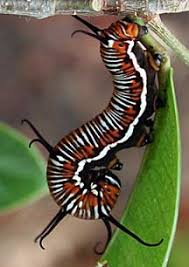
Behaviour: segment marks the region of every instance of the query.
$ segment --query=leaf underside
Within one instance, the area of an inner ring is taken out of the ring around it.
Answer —
[[[45,164],[43,159],[38,150],[34,148],[28,149],[29,140],[24,137],[15,130],[0,122],[0,212],[5,212],[11,209],[17,208],[33,200],[37,199],[47,191],[47,188],[45,176]]]
[[[166,75],[167,75],[166,89],[167,93],[166,106],[158,110],[155,121],[155,138],[153,143],[146,149],[141,169],[138,176],[130,199],[122,218],[121,223],[125,225],[131,230],[148,242],[153,243],[157,242],[163,238],[163,243],[157,247],[145,247],[123,233],[119,230],[116,231],[106,251],[101,260],[107,260],[109,267],[155,267],[166,266],[172,245],[175,232],[178,213],[180,182],[180,139],[177,110],[173,81],[173,72],[170,68]]]

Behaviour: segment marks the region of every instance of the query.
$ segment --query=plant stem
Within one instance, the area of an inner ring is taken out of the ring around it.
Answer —
[[[173,50],[173,51],[185,64],[189,65],[189,50],[172,34],[166,27],[162,22],[159,16],[157,16],[148,22],[149,26],[152,30],[166,45]]]

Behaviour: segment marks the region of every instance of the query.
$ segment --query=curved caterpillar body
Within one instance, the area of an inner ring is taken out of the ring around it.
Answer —
[[[150,118],[155,111],[157,95],[157,89],[155,85],[156,71],[150,63],[148,53],[139,43],[141,36],[145,34],[147,30],[146,26],[141,26],[125,19],[114,23],[107,29],[101,30],[90,24],[79,17],[74,16],[92,30],[93,33],[86,32],[81,30],[75,32],[82,32],[94,37],[100,41],[100,49],[102,60],[112,76],[114,87],[113,94],[108,105],[101,113],[91,120],[62,138],[54,148],[49,145],[29,121],[24,119],[32,128],[38,137],[31,142],[37,141],[43,144],[47,148],[50,153],[47,170],[47,178],[50,191],[55,201],[61,208],[57,215],[37,238],[42,246],[42,241],[47,234],[51,231],[66,214],[70,214],[83,219],[102,219],[107,227],[108,233],[108,242],[111,236],[111,227],[109,222],[113,223],[121,229],[143,244],[149,246],[158,246],[162,241],[154,244],[150,244],[145,242],[125,227],[121,225],[114,219],[110,213],[115,204],[120,191],[121,185],[119,179],[111,170],[121,170],[122,165],[115,155],[117,151],[127,147],[145,145],[151,141],[151,134],[149,126],[151,122]]]

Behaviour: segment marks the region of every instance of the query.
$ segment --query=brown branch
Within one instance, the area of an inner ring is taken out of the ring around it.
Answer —
[[[87,15],[94,16],[92,15],[113,14],[120,14],[133,13],[151,15],[155,14],[170,13],[181,12],[189,10],[189,0],[0,0],[0,14],[8,14],[23,15],[33,17],[40,19],[58,14],[78,14]]]

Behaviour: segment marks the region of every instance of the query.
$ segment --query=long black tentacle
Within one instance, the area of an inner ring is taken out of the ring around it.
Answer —
[[[159,242],[155,243],[148,243],[143,240],[134,233],[127,228],[121,224],[111,215],[107,216],[104,217],[108,220],[113,224],[124,232],[126,233],[136,240],[140,243],[144,245],[144,246],[153,247],[159,246],[163,241],[163,240],[162,238]]]
[[[87,35],[91,36],[96,39],[103,43],[107,44],[107,41],[105,37],[103,36],[102,35],[102,30],[88,22],[76,15],[73,15],[72,17],[78,20],[83,24],[89,28],[93,33],[88,32],[83,30],[77,30],[72,33],[71,37],[72,37],[77,33],[83,33]]]
[[[34,241],[37,242],[39,241],[39,244],[42,249],[46,249],[45,248],[43,245],[43,241],[46,236],[50,234],[50,233],[58,224],[67,214],[67,212],[62,210],[60,210],[50,222],[40,234],[36,237]]]
[[[97,27],[93,25],[87,21],[76,15],[72,15],[72,17],[78,20],[86,26],[92,31],[97,34],[99,34],[101,31],[102,30]]]
[[[76,31],[72,32],[71,36],[72,38],[75,34],[80,33],[82,33],[92,37],[98,40],[99,41],[104,43],[107,44],[107,42],[105,38],[99,35],[96,35],[92,33],[88,32],[84,30],[74,30]]]
[[[50,154],[52,152],[53,148],[42,136],[39,132],[29,120],[25,119],[24,118],[21,122],[23,125],[23,123],[27,123],[31,128],[37,136],[39,138],[34,139],[30,142],[29,147],[31,147],[31,146],[34,142],[38,142],[42,144],[47,150]]]
[[[107,231],[108,234],[106,243],[103,250],[102,251],[98,251],[97,248],[97,246],[101,243],[99,242],[97,243],[95,247],[95,253],[98,255],[102,255],[105,251],[106,247],[107,247],[110,240],[111,240],[112,234],[112,229],[110,223],[107,219],[108,218],[102,218],[102,220],[104,223],[106,227]]]
[[[31,148],[32,144],[36,142],[38,142],[42,144],[42,145],[44,144],[40,141],[42,140],[38,138],[34,138],[36,139],[31,140],[29,144],[29,148]]]

